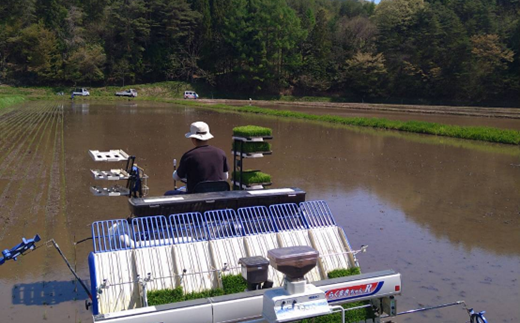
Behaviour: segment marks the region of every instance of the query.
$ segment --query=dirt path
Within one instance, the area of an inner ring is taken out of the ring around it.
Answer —
[[[411,105],[374,104],[362,103],[341,103],[319,102],[295,102],[250,100],[223,100],[201,99],[200,102],[212,104],[247,105],[251,104],[257,106],[269,107],[270,106],[294,106],[332,109],[345,110],[370,111],[380,111],[406,113],[449,115],[474,116],[485,117],[520,119],[520,108],[498,108],[478,107],[456,106]]]

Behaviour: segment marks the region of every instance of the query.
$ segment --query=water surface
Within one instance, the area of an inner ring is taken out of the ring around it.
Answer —
[[[1,249],[9,248],[38,232],[44,241],[54,238],[81,277],[88,279],[87,257],[92,248],[91,240],[74,246],[73,242],[91,236],[90,225],[93,221],[126,217],[130,215],[126,199],[95,197],[89,193],[89,185],[108,185],[89,176],[89,169],[108,169],[123,166],[116,163],[94,163],[88,155],[87,150],[122,149],[134,155],[149,176],[150,195],[159,195],[172,188],[172,158],[179,158],[192,145],[184,136],[192,121],[207,120],[215,137],[212,143],[230,153],[232,127],[251,124],[273,128],[273,154],[262,159],[246,160],[245,168],[256,168],[272,175],[274,187],[298,187],[306,191],[308,200],[325,199],[339,223],[345,230],[352,246],[369,245],[368,252],[358,256],[363,272],[392,269],[402,273],[403,293],[398,299],[398,310],[464,300],[478,310],[486,310],[489,322],[519,322],[520,315],[516,309],[520,300],[518,283],[520,263],[520,153],[518,147],[363,128],[332,126],[326,124],[244,114],[230,114],[188,107],[130,102],[106,104],[55,104],[34,102],[17,109],[3,111],[0,117],[0,129],[5,135],[0,144],[4,153],[0,169]],[[2,322],[90,322],[90,312],[84,309],[85,292],[72,282],[73,277],[54,248],[41,247],[29,255],[0,266],[0,286],[5,292],[0,295],[0,308],[3,312]],[[401,322],[466,322],[468,317],[460,307],[413,315]]]

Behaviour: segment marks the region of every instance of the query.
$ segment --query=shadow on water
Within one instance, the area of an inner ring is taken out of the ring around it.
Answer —
[[[88,296],[84,290],[77,284],[73,281],[39,281],[41,282],[15,284],[12,289],[12,304],[15,305],[38,306],[53,305],[78,300],[82,300],[88,298]]]

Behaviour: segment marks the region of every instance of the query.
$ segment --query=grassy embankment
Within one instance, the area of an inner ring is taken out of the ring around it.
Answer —
[[[24,101],[26,99],[22,96],[0,96],[0,110],[9,106],[17,104]]]
[[[115,86],[98,87],[94,88],[86,87],[90,93],[90,97],[81,97],[77,96],[73,99],[78,101],[115,100],[127,100],[131,98],[115,97],[116,92],[131,88],[137,90],[138,94],[137,100],[160,101],[163,99],[181,99],[185,90],[197,90],[188,84],[183,82],[162,82],[150,84],[134,85],[125,87]],[[74,87],[18,87],[5,86],[0,86],[0,96],[22,96],[29,100],[53,100],[70,99],[71,92]],[[63,93],[63,95],[58,94]]]
[[[162,82],[152,84],[134,85],[130,86],[139,92],[137,100],[172,103],[202,107],[236,112],[260,114],[274,116],[326,122],[334,124],[368,127],[379,129],[396,130],[405,132],[427,134],[440,136],[516,145],[520,145],[520,131],[482,127],[449,125],[419,121],[406,121],[390,120],[382,118],[350,117],[342,117],[327,115],[316,115],[283,110],[276,110],[251,106],[237,107],[220,104],[207,104],[196,101],[179,100],[185,90],[198,90],[182,82]],[[70,94],[71,87],[58,87],[18,88],[2,86],[0,90],[0,97],[13,96],[30,99],[47,100],[53,100],[67,98]],[[75,100],[85,101],[108,100],[136,100],[132,99],[115,97],[114,93],[125,88],[112,86],[89,89],[91,96],[86,98],[75,97]],[[56,96],[57,92],[64,92],[65,96]],[[202,97],[208,97],[208,93],[200,93]]]
[[[283,110],[276,110],[251,106],[236,107],[219,104],[209,105],[194,101],[184,102],[177,102],[186,105],[193,105],[246,113],[251,113],[307,120],[320,121],[334,124],[367,127],[390,130],[395,130],[407,132],[474,140],[505,144],[520,145],[520,131],[487,127],[449,125],[420,121],[408,121],[390,120],[382,118],[350,117],[343,117],[327,115],[316,115],[298,112]]]

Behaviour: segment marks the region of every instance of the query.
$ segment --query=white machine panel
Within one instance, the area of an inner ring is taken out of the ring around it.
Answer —
[[[96,196],[129,196],[130,194],[130,190],[124,187],[117,185],[107,188],[100,187],[96,186],[91,186],[90,189],[91,193]]]
[[[103,171],[99,170],[95,169],[97,170],[91,170],[91,173],[95,180],[127,180],[130,176],[126,170],[122,169],[112,169],[108,171]]]
[[[150,280],[146,284],[146,289],[149,290],[174,289],[176,287],[176,280],[174,274],[173,253],[172,246],[158,246],[160,247],[142,248],[136,249],[134,253],[136,265],[136,271],[139,275],[141,279],[146,279],[150,273]]]
[[[121,251],[98,253],[94,254],[96,274],[97,287],[101,292],[98,299],[99,305],[99,311],[101,314],[121,311],[142,306],[141,298],[138,284],[136,280],[135,264],[132,250],[123,250]]]
[[[175,270],[178,276],[179,281],[177,285],[182,286],[185,293],[200,292],[205,290],[218,288],[218,283],[215,271],[213,267],[209,248],[209,243],[206,241],[174,245],[173,245]]]
[[[248,257],[261,256],[267,259],[268,250],[275,249],[280,247],[275,233],[270,233],[266,234],[253,235],[244,237],[247,255]],[[273,287],[277,287],[282,286],[283,282],[283,274],[270,266],[269,265],[268,274],[268,279],[273,281]]]
[[[127,153],[122,150],[118,149],[120,150],[111,150],[103,152],[102,152],[98,150],[89,150],[89,154],[95,162],[101,161],[112,162],[126,161],[130,157]]]

